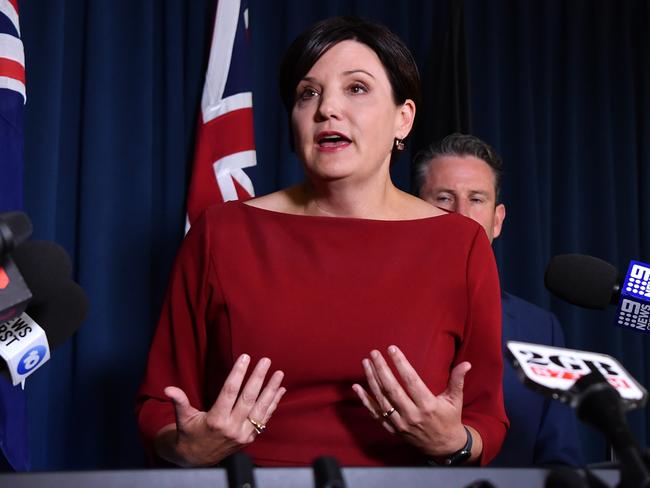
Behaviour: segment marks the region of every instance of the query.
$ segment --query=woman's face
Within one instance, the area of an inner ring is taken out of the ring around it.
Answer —
[[[292,122],[296,153],[305,166],[311,178],[326,180],[348,179],[362,182],[388,173],[391,154],[395,138],[404,138],[411,129],[416,106],[409,100],[397,107],[394,101],[392,88],[383,65],[373,50],[364,44],[349,39],[335,45],[325,52],[298,84],[296,91],[296,100],[292,113]]]

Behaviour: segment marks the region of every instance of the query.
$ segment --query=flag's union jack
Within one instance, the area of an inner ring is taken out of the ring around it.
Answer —
[[[195,151],[193,171],[188,197],[188,228],[206,207],[215,203],[255,196],[251,179],[242,169],[256,165],[253,124],[251,78],[249,74],[249,53],[250,35],[248,23],[248,7],[246,1],[220,0],[217,7],[207,72],[203,91]]]
[[[0,0],[0,87],[18,92],[22,95],[23,103],[26,99],[25,82],[24,52],[22,42],[20,38],[20,31],[18,17],[18,9],[17,0]]]
[[[18,210],[22,207],[23,145],[23,129],[24,105],[26,100],[24,51],[20,35],[17,0],[0,0],[0,212],[8,210]]]

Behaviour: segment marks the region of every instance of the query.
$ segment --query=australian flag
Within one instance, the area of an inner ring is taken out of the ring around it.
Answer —
[[[0,160],[2,161],[0,179],[0,211],[15,210],[21,206],[22,200],[22,164],[23,142],[23,120],[24,104],[26,99],[25,84],[24,52],[19,29],[17,0],[0,0]]]
[[[188,196],[186,230],[207,206],[216,203],[254,197],[253,183],[243,169],[257,165],[253,129],[252,95],[250,69],[250,38],[248,1],[219,0],[217,5],[208,66],[203,91],[196,142],[192,176]]]
[[[20,35],[17,0],[0,0],[0,212],[22,209],[23,167],[23,116],[26,99],[24,51]],[[29,468],[27,442],[26,400],[22,389],[13,386],[5,377],[0,377],[0,470],[9,470],[24,471]]]

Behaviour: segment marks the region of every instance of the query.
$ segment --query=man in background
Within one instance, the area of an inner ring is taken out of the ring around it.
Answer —
[[[502,164],[500,157],[488,144],[471,135],[453,134],[419,152],[414,159],[416,182],[420,197],[438,207],[467,216],[483,226],[491,242],[500,235],[506,215],[505,204],[499,203],[499,195]],[[504,400],[510,427],[500,453],[490,466],[582,465],[577,434],[575,414],[570,408],[529,389],[521,383],[509,361],[504,361]],[[513,340],[564,347],[564,336],[557,318],[551,313],[502,290],[502,303],[503,349],[508,340]]]

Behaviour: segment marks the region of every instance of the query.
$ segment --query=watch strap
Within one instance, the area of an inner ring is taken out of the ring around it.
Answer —
[[[471,457],[471,451],[473,443],[473,437],[469,429],[463,425],[467,435],[467,439],[465,445],[458,450],[438,460],[430,460],[429,464],[437,466],[454,466],[462,463]]]

